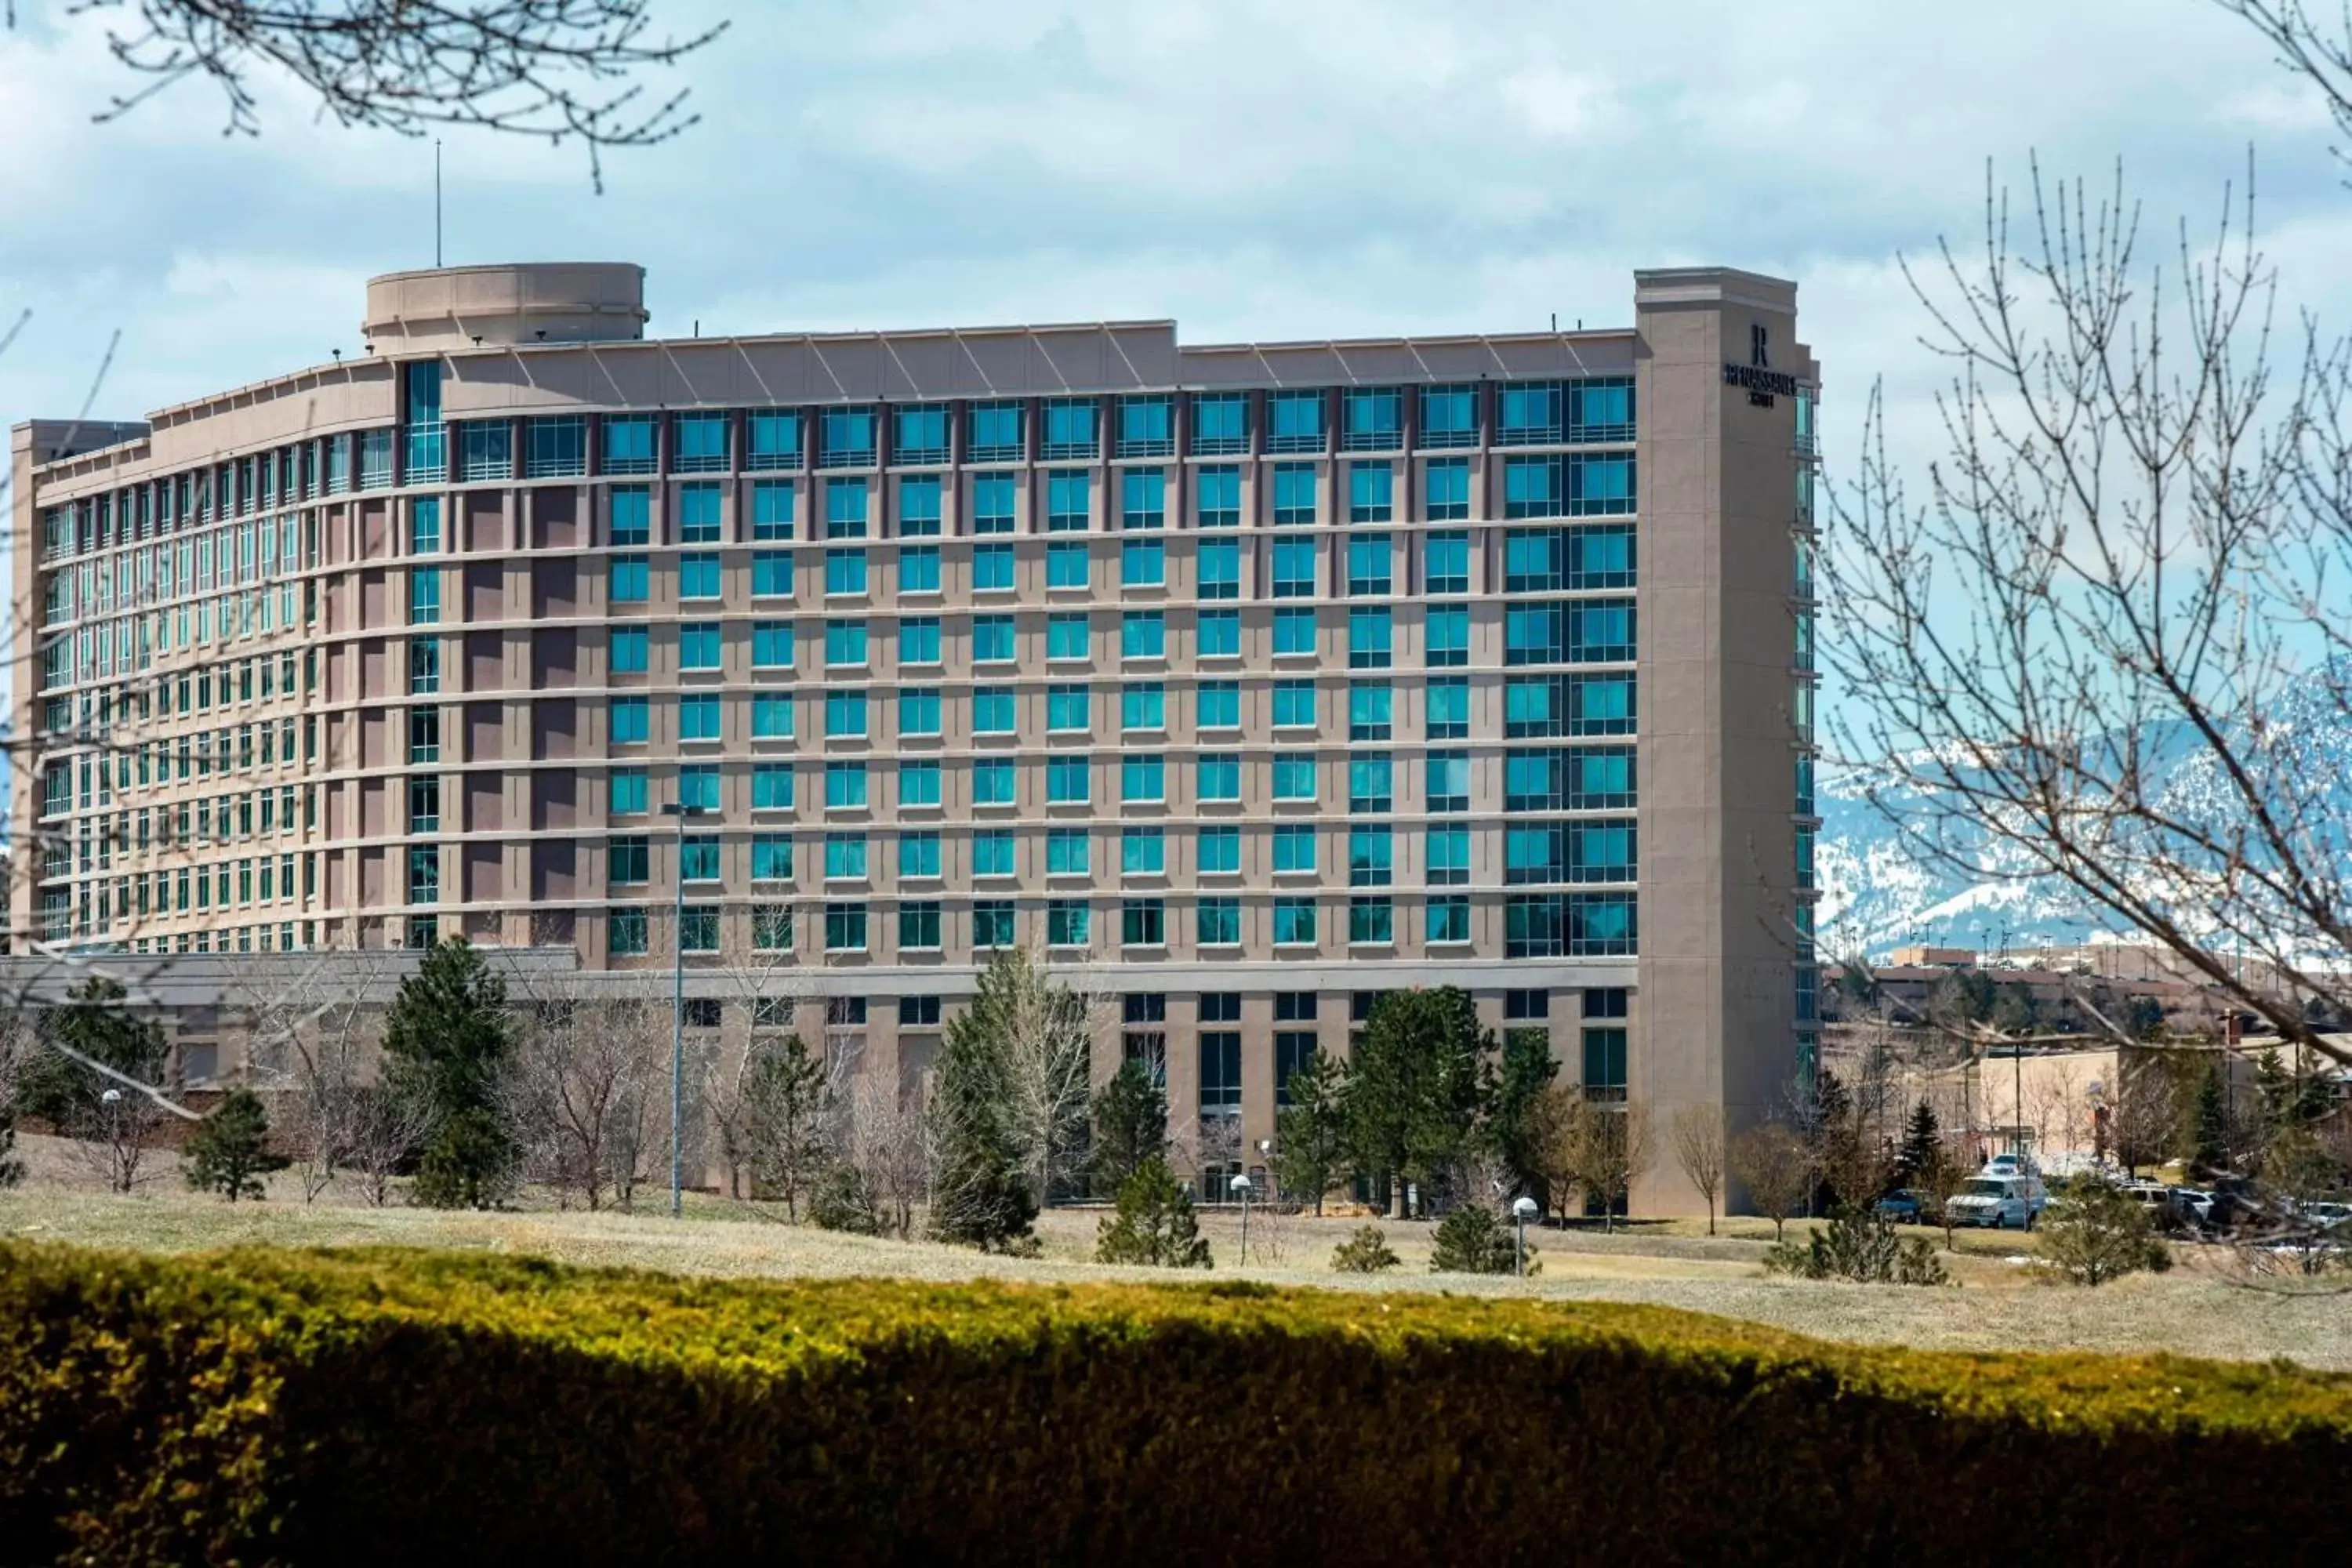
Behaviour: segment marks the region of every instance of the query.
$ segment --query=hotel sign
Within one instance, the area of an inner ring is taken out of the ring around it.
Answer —
[[[1772,407],[1777,395],[1796,396],[1799,387],[1794,375],[1772,370],[1769,365],[1768,329],[1760,323],[1751,324],[1751,353],[1748,364],[1723,363],[1724,384],[1745,388],[1752,406]]]

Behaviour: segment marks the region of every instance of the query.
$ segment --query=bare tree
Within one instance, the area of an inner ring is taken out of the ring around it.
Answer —
[[[1749,1204],[1776,1225],[1776,1241],[1783,1237],[1786,1219],[1803,1206],[1818,1176],[1807,1142],[1785,1123],[1767,1121],[1745,1131],[1728,1143],[1727,1164],[1730,1174],[1745,1188]]]
[[[1605,1229],[1613,1229],[1614,1208],[1655,1160],[1649,1108],[1640,1101],[1609,1104],[1590,1100],[1569,1086],[1554,1086],[1545,1091],[1556,1108],[1544,1124],[1551,1146],[1546,1154],[1547,1178],[1557,1176],[1563,1190],[1580,1187],[1601,1205]]]
[[[2118,1051],[2115,1083],[2106,1089],[2109,1110],[2109,1136],[2115,1157],[2129,1175],[2136,1175],[2142,1165],[2158,1164],[2173,1156],[2179,1142],[2184,1109],[2181,1089],[2171,1059],[2155,1051],[2136,1052],[2126,1049]]]
[[[385,949],[329,949],[303,955],[291,972],[255,972],[243,980],[249,1066],[257,1085],[284,1093],[273,1131],[292,1148],[297,1173],[306,1202],[316,1202],[348,1160],[362,1112],[361,1092],[379,1056],[383,1006],[374,992],[395,972],[395,954]]]
[[[648,1172],[646,1158],[656,1104],[667,1103],[671,1047],[668,1005],[640,994],[583,1000],[537,998],[524,1005],[506,1101],[535,1174],[566,1194],[577,1192],[591,1211],[602,1208],[607,1190],[625,1208]]]
[[[2170,268],[2143,261],[2139,214],[2116,189],[2095,204],[2082,184],[2046,184],[2036,168],[2025,232],[2014,236],[2007,195],[1989,190],[1981,250],[1965,259],[1947,247],[1934,282],[1912,276],[1935,348],[1956,366],[1941,402],[1946,446],[1916,501],[1886,455],[1874,406],[1856,482],[1832,502],[1837,542],[1827,557],[1831,666],[1850,694],[1836,730],[1843,749],[1874,770],[1868,796],[1915,854],[1931,863],[2063,883],[2112,920],[2159,942],[2215,994],[2321,1055],[2352,1060],[2308,1023],[2305,999],[2352,1000],[2339,779],[2321,747],[2352,713],[2352,353],[2306,330],[2296,365],[2273,328],[2274,278],[2251,240],[2250,202],[2225,198],[2212,239],[2199,247],[2183,230]]]
[[[1714,1105],[1689,1105],[1677,1111],[1672,1125],[1672,1142],[1678,1165],[1707,1204],[1708,1235],[1716,1235],[1716,1210],[1726,1173],[1727,1152],[1726,1127],[1721,1107]]]
[[[261,121],[257,77],[272,73],[289,78],[334,122],[418,137],[437,127],[471,127],[585,144],[599,190],[604,152],[666,142],[698,121],[685,110],[686,90],[646,102],[640,76],[677,65],[724,32],[727,23],[682,37],[654,35],[651,0],[68,0],[64,14],[121,14],[106,36],[113,59],[144,84],[115,97],[97,119],[114,120],[184,78],[208,79],[226,100],[226,134],[257,135]],[[8,0],[5,19],[14,25],[17,0]]]
[[[430,1108],[376,1081],[358,1087],[352,1099],[344,1166],[356,1176],[362,1194],[372,1206],[383,1206],[389,1200],[395,1175],[419,1150],[432,1129]]]
[[[998,1021],[1003,1050],[1003,1082],[1004,1123],[1017,1148],[1024,1171],[1041,1206],[1066,1187],[1086,1142],[1094,1036],[1100,1000],[1065,983],[1040,956],[1024,955],[1002,996]]]
[[[752,1172],[758,1130],[755,1124],[754,1074],[761,1045],[792,1029],[799,1005],[812,994],[807,973],[800,969],[789,950],[758,948],[755,944],[730,942],[719,969],[748,1019],[749,1029],[740,1049],[713,1049],[702,1055],[699,1093],[703,1112],[731,1199],[740,1201],[748,1195],[745,1177]]]
[[[913,1235],[915,1209],[924,1198],[928,1175],[924,1117],[921,1107],[874,1072],[861,1072],[835,1098],[835,1158],[856,1173],[863,1190],[871,1195],[884,1232],[904,1237]]]

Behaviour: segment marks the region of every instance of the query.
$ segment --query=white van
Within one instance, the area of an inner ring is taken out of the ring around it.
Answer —
[[[2047,1202],[2046,1190],[2037,1176],[2031,1173],[1994,1174],[1988,1173],[1970,1179],[1961,1192],[1948,1199],[1948,1217],[1955,1226],[2032,1229]]]

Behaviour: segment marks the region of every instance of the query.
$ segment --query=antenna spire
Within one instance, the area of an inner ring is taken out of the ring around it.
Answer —
[[[441,140],[436,137],[434,144],[435,159],[434,175],[435,221],[435,267],[439,269],[443,265],[443,240]]]

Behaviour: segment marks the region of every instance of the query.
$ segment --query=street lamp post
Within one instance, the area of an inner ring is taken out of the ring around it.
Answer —
[[[1234,1177],[1230,1186],[1240,1194],[1241,1216],[1240,1262],[1244,1266],[1247,1265],[1249,1198],[1253,1184],[1245,1172]]]
[[[673,1054],[670,1102],[670,1212],[674,1219],[682,1217],[683,982],[683,837],[687,820],[709,815],[705,808],[679,802],[663,805],[662,814],[675,819],[673,957],[674,963],[673,1026]]]
[[[1513,1202],[1512,1210],[1517,1230],[1515,1263],[1515,1276],[1524,1278],[1526,1258],[1525,1229],[1528,1224],[1538,1212],[1537,1204],[1528,1196],[1521,1195]]]

